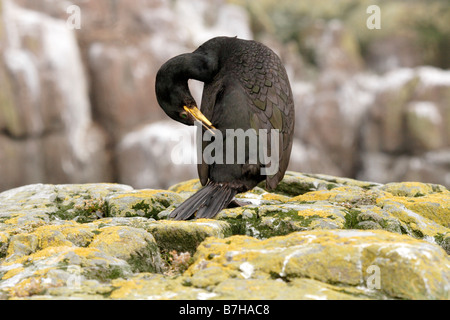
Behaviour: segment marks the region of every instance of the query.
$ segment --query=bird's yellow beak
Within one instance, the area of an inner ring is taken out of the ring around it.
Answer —
[[[190,107],[184,106],[184,110],[191,115],[197,120],[201,122],[202,124],[207,130],[216,129],[212,124],[201,112],[197,107]]]

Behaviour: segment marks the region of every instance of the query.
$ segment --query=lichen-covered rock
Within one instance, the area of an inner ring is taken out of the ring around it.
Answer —
[[[7,219],[18,219],[18,224],[30,224],[31,216],[37,217],[34,222],[41,220],[72,220],[82,222],[88,222],[99,218],[105,215],[107,210],[105,200],[108,194],[123,191],[131,191],[133,187],[117,184],[94,184],[72,185],[53,185],[36,184],[9,190],[0,194],[0,201],[3,205],[0,208],[0,222],[16,224]]]
[[[301,195],[308,192],[320,190],[329,190],[336,187],[345,186],[354,186],[367,189],[381,185],[376,183],[360,181],[352,179],[336,177],[327,175],[315,174],[306,174],[288,171],[283,179],[276,188],[274,192],[295,196]],[[260,186],[265,186],[262,182]]]
[[[168,252],[174,250],[178,252],[188,252],[194,254],[199,244],[208,237],[223,238],[232,235],[231,228],[229,224],[223,221],[201,219],[196,221],[150,221],[146,224],[145,229],[152,234],[153,234],[160,248]]]
[[[211,298],[215,296],[206,290],[185,285],[183,277],[173,278],[168,278],[160,275],[150,274],[141,274],[126,280],[122,279],[119,279],[112,281],[113,290],[110,296],[113,299],[136,299],[159,300],[180,299],[199,300],[203,300]]]
[[[110,184],[67,185],[30,185],[0,193],[0,298],[50,299],[59,298],[98,299],[401,299],[449,299],[450,250],[449,209],[450,193],[444,186],[412,182],[379,184],[329,176],[289,172],[276,190],[266,191],[262,185],[235,197],[245,206],[222,210],[214,220],[167,221],[170,211],[201,187],[198,180],[190,180],[165,190],[135,190],[129,186]]]
[[[115,226],[98,229],[99,234],[95,236],[91,243],[89,244],[89,248],[93,248],[117,258],[122,259],[128,262],[134,272],[159,272],[162,270],[160,253],[154,237],[149,233],[142,229],[123,226]]]
[[[399,206],[403,206],[407,209],[417,213],[421,216],[441,225],[448,228],[450,227],[450,192],[446,191],[442,192],[435,192],[424,194],[419,193],[413,196],[395,196],[381,197],[377,199],[377,204],[384,205],[388,203],[394,203]]]
[[[226,239],[207,239],[199,248],[196,254],[194,263],[186,272],[194,277],[197,272],[203,272],[209,268],[221,268],[223,273],[246,279],[267,279],[276,278],[290,280],[297,278],[305,278],[347,286],[364,286],[371,290],[371,266],[379,271],[380,288],[386,296],[410,299],[447,299],[450,288],[450,279],[449,258],[445,252],[437,246],[408,237],[383,231],[330,230],[326,231],[297,232],[286,236],[260,240],[244,236],[236,236]],[[258,299],[258,290],[254,290],[252,297]],[[235,298],[240,297],[237,291]]]
[[[322,229],[379,229],[402,234],[407,234],[420,239],[439,244],[449,253],[447,239],[449,233],[450,215],[450,193],[444,186],[438,185],[413,182],[395,183],[384,185],[322,175],[312,175],[306,176],[297,173],[289,172],[287,177],[280,184],[283,188],[274,191],[289,195],[282,198],[276,193],[271,205],[261,199],[261,195],[273,195],[263,191],[251,191],[240,195],[240,199],[245,200],[252,199],[253,203],[241,208],[225,209],[218,215],[218,219],[225,220],[231,224],[235,234],[240,234],[252,236],[263,239],[276,235],[287,234],[294,231]],[[308,185],[309,191],[300,186]]]
[[[157,218],[160,212],[175,204],[179,204],[184,200],[181,196],[173,192],[165,190],[133,190],[133,191],[122,193],[118,193],[106,198],[109,205],[109,212],[110,216],[132,217],[139,216],[149,218]]]
[[[183,194],[185,193],[189,195],[193,194],[201,188],[201,184],[199,180],[200,179],[192,179],[192,180],[181,182],[173,186],[169,187],[169,191],[175,192],[179,194]]]
[[[356,295],[348,294],[341,288],[310,279],[303,278],[285,282],[280,280],[262,279],[228,279],[219,284],[214,290],[216,299],[228,299],[232,300],[241,299],[247,300],[258,299],[281,300],[346,300],[365,299],[364,291],[356,289],[353,293],[359,293],[362,297]]]
[[[7,292],[10,297],[26,297],[46,293],[49,289],[57,287],[73,287],[76,291],[82,282],[88,279],[94,279],[104,281],[123,276],[130,276],[132,272],[131,267],[123,260],[114,257],[94,248],[87,248],[63,246],[50,246],[37,252],[14,259],[10,259],[0,265],[0,273],[1,277],[0,286],[0,290]]]

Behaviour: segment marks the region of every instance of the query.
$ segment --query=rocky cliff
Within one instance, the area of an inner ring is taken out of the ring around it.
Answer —
[[[38,182],[56,183],[117,182],[140,188],[166,188],[178,181],[196,177],[195,166],[174,164],[172,159],[160,162],[161,157],[170,154],[180,143],[171,140],[168,133],[185,135],[186,129],[167,119],[158,106],[153,91],[156,70],[164,61],[177,54],[191,51],[204,41],[216,35],[238,36],[245,39],[257,38],[280,54],[288,70],[295,98],[297,127],[290,169],[295,171],[324,173],[386,183],[393,181],[422,181],[450,186],[450,73],[447,69],[448,7],[439,1],[411,6],[401,1],[380,1],[382,23],[380,31],[366,28],[366,2],[354,0],[331,5],[326,1],[238,1],[177,0],[65,1],[2,0],[0,12],[0,190]],[[80,7],[80,29],[70,29],[67,24],[72,13],[66,10],[73,4]],[[202,85],[192,83],[198,102]],[[192,144],[188,146],[186,152],[191,152]]]
[[[223,210],[214,220],[170,221],[166,219],[171,210],[200,187],[198,180],[192,180],[175,185],[167,190],[142,189],[138,190],[126,185],[111,184],[57,185],[29,185],[0,193],[0,298],[47,299],[77,298],[84,299],[378,299],[449,299],[450,285],[450,191],[441,185],[408,182],[404,183],[379,184],[324,175],[314,175],[289,172],[274,192],[270,193],[260,187],[238,196],[249,204],[243,207]]]
[[[215,34],[252,38],[244,9],[222,2],[198,1],[195,6],[189,5],[190,1],[164,1],[156,0],[111,2],[107,1],[51,1],[4,0],[0,8],[0,190],[36,182],[67,183],[118,181],[127,183],[137,175],[141,162],[134,163],[133,159],[143,159],[151,165],[143,172],[150,171],[155,179],[140,182],[153,187],[175,182],[163,176],[171,176],[171,170],[158,166],[158,148],[164,148],[165,138],[158,135],[145,141],[148,135],[140,137],[139,146],[146,146],[134,157],[128,157],[134,146],[127,143],[138,128],[166,119],[156,102],[154,87],[156,73],[162,63],[175,55],[192,50]],[[80,7],[80,29],[69,29],[67,22],[72,15],[67,10],[73,3]],[[195,176],[191,170],[186,172],[184,179]],[[201,89],[197,84],[196,97]]]

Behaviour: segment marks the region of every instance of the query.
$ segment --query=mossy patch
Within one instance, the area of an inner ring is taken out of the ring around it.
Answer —
[[[56,211],[52,212],[52,217],[56,219],[67,220],[72,220],[81,223],[88,223],[100,218],[108,216],[108,207],[106,203],[101,199],[90,199],[90,197],[86,197],[82,202],[78,204],[74,201],[69,200],[65,200],[57,196],[55,200]]]
[[[304,219],[298,217],[295,211],[291,214],[280,209],[276,212],[266,214],[262,211],[259,214],[259,210],[264,210],[266,206],[262,206],[258,209],[257,207],[248,207],[229,209],[223,211],[218,218],[229,223],[233,235],[245,235],[254,237],[259,239],[263,239],[275,236],[284,235],[295,231],[300,230],[298,225],[294,223],[293,219],[303,222]]]
[[[232,229],[230,225],[223,221],[200,219],[193,221],[149,221],[144,228],[150,233],[154,235],[157,244],[161,251],[168,252],[174,251],[179,252],[188,252],[193,255],[197,249],[198,245],[208,237],[214,237],[223,238],[232,235]]]
[[[260,239],[264,239],[276,236],[280,236],[288,234],[292,232],[316,229],[334,229],[343,227],[344,215],[343,208],[324,203],[316,206],[306,203],[290,203],[269,205],[254,206],[252,205],[239,208],[225,209],[219,214],[217,218],[228,222],[232,229],[232,233],[236,235],[245,235],[254,237]]]
[[[162,190],[140,190],[126,193],[119,193],[107,198],[106,201],[109,207],[109,215],[113,217],[139,217],[152,218],[156,220],[159,219],[158,214],[167,209],[173,205],[181,203],[183,199],[181,196],[173,192]]]
[[[445,233],[447,234],[438,233],[438,234],[434,236],[434,238],[437,244],[440,246],[450,255],[450,232]]]
[[[344,218],[345,218],[345,222],[344,227],[346,229],[357,229],[358,224],[359,222],[358,217],[361,212],[359,210],[353,209],[348,209],[346,214]]]
[[[338,184],[331,183],[330,182],[296,173],[291,172],[287,172],[283,179],[272,192],[291,197],[301,195],[311,191],[333,188],[339,186]],[[261,188],[265,188],[265,182],[263,182],[258,185]]]

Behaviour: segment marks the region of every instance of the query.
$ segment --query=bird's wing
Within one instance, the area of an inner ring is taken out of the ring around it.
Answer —
[[[285,70],[277,56],[273,54],[265,60],[264,64],[257,62],[253,65],[248,67],[247,72],[244,72],[241,79],[248,90],[254,113],[252,117],[252,126],[255,130],[262,129],[268,129],[268,138],[267,136],[268,146],[271,142],[271,135],[270,130],[275,129],[279,129],[279,149],[278,147],[279,163],[278,170],[273,174],[268,175],[266,179],[266,186],[270,189],[274,189],[283,177],[288,165],[293,141],[293,134],[295,121],[293,97],[288,78]]]

